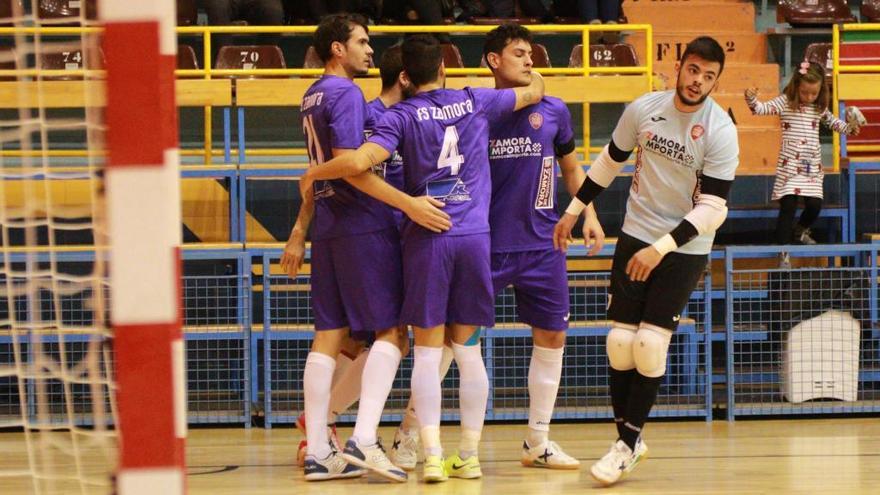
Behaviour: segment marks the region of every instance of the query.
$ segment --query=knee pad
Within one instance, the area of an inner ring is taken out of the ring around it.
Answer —
[[[665,374],[668,349],[672,334],[670,330],[650,325],[642,325],[636,333],[632,349],[635,366],[640,374],[647,377],[658,378]]]
[[[623,325],[618,323],[614,323],[606,339],[606,350],[608,357],[610,366],[614,369],[620,371],[625,371],[633,369],[636,367],[633,354],[633,345],[636,335],[637,328]]]

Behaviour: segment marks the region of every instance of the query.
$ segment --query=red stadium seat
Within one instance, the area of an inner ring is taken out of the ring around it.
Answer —
[[[241,69],[249,70],[258,69],[285,69],[286,65],[282,51],[277,45],[230,45],[221,47],[218,53],[215,68],[220,70]],[[253,78],[257,76],[251,75],[247,76],[219,76],[236,78],[240,77]]]
[[[188,45],[178,45],[177,58],[177,69],[190,70],[197,70],[199,67],[197,58],[194,49]]]
[[[22,0],[0,0],[0,19],[6,19],[11,20],[15,14],[13,7],[14,4],[18,4],[19,9],[20,8],[19,12],[24,13],[24,6]],[[13,25],[13,22],[2,22],[0,25],[4,27]]]
[[[55,52],[43,53],[40,59],[40,68],[44,70],[80,70],[84,68],[96,70],[104,68],[103,52],[100,50],[95,54],[88,56],[80,49],[70,49]],[[80,80],[83,76],[69,76],[61,75],[59,76],[50,76],[43,78],[46,80]]]
[[[197,24],[197,6],[195,0],[176,0],[177,14],[177,26],[191,26]]]
[[[96,0],[40,0],[38,6],[38,17],[43,20],[53,19],[61,21],[67,20],[71,24],[78,23],[81,12],[81,8],[85,6],[85,17],[90,20],[96,19],[97,11]]]
[[[454,44],[448,43],[441,43],[441,47],[444,63],[446,68],[463,68],[464,64],[459,49]]]
[[[830,90],[833,80],[833,74],[832,43],[812,43],[805,48],[804,60],[817,63],[823,66],[826,71],[826,81]]]
[[[639,65],[637,56],[631,44],[598,44],[590,45],[590,67],[630,67]],[[583,55],[582,45],[576,45],[572,50],[569,60],[569,67],[583,67],[582,55]]]
[[[861,15],[869,22],[880,22],[880,0],[863,0],[860,10]]]
[[[856,22],[856,18],[852,14],[845,0],[779,0],[777,8],[777,22],[786,22],[794,26],[825,26],[840,23]]]
[[[303,68],[308,69],[322,69],[325,65],[318,55],[314,46],[309,46],[306,51],[303,64]]]

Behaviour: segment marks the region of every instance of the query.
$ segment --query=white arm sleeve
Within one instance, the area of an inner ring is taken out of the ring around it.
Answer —
[[[625,162],[617,162],[613,160],[609,153],[609,145],[606,145],[600,153],[596,160],[592,163],[587,173],[588,177],[597,184],[603,187],[608,187],[623,168]]]
[[[723,223],[726,218],[728,209],[726,206],[726,200],[717,196],[706,194],[700,194],[694,209],[687,213],[684,218],[695,227],[700,235],[710,233],[716,231]]]

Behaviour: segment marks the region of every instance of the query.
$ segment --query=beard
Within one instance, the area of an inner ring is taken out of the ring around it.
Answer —
[[[685,91],[686,86],[680,86],[680,85],[676,87],[676,92],[680,100],[684,105],[689,106],[698,106],[702,104],[706,99],[709,95],[709,93],[703,94],[696,100],[689,99]]]

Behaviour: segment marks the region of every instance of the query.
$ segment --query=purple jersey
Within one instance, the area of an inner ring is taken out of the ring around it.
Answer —
[[[387,182],[398,189],[403,190],[404,185],[403,172],[403,160],[400,154],[395,150],[390,159],[381,164],[377,173],[384,177]],[[367,131],[368,137],[372,132],[373,128],[379,121],[388,109],[379,97],[378,97],[368,103],[368,107],[373,124]]]
[[[390,152],[400,150],[404,160],[404,191],[413,196],[429,195],[446,203],[444,211],[451,216],[452,226],[447,235],[464,235],[489,232],[489,202],[491,194],[488,148],[489,122],[512,114],[515,106],[515,94],[513,90],[498,90],[482,88],[466,88],[462,90],[438,89],[418,94],[395,105],[385,113],[369,140]],[[403,231],[403,239],[435,235],[406,218]]]
[[[331,159],[333,149],[355,149],[364,143],[365,127],[372,124],[367,106],[360,88],[349,79],[326,74],[308,88],[303,98],[301,109],[305,136],[311,166],[318,166]],[[395,226],[392,209],[383,203],[368,196],[342,180],[318,181],[314,184],[315,212],[312,230],[312,240],[319,240],[374,232]]]
[[[557,174],[556,148],[570,143],[573,138],[570,115],[565,103],[557,98],[545,97],[538,103],[520,110],[508,117],[493,121],[490,128],[489,153],[491,165],[492,194],[490,212],[492,252],[519,252],[553,247],[553,231],[558,218],[555,198]]]

